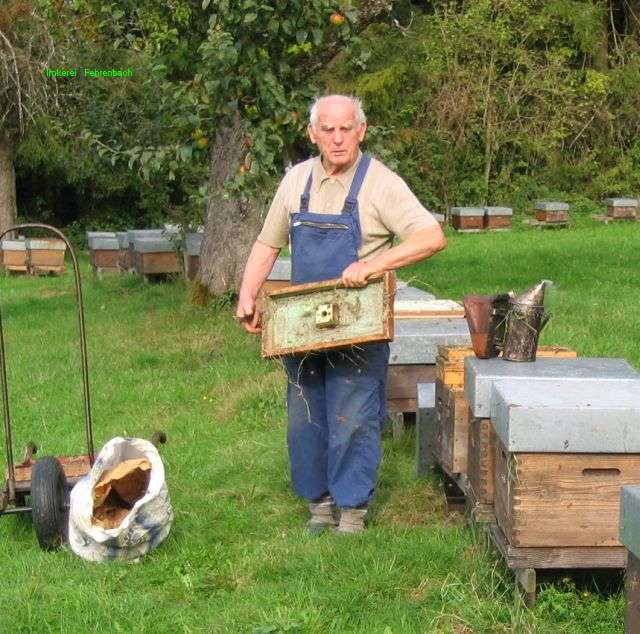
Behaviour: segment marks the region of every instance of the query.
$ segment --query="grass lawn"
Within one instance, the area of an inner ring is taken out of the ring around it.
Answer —
[[[168,541],[138,564],[88,564],[66,551],[45,554],[38,548],[29,517],[0,518],[0,632],[361,632],[387,634],[410,632],[528,632],[608,634],[622,630],[623,602],[619,577],[554,577],[544,582],[534,609],[525,611],[514,591],[512,579],[483,537],[446,510],[438,477],[423,481],[415,476],[412,433],[397,441],[385,437],[383,464],[372,524],[363,538],[309,537],[302,532],[307,509],[290,491],[285,443],[284,375],[277,363],[260,360],[258,340],[241,332],[224,305],[202,310],[187,304],[184,284],[146,284],[134,277],[94,280],[84,277],[96,446],[117,435],[150,436],[155,429],[165,429],[169,439],[162,452],[177,520]],[[546,303],[553,316],[541,342],[573,346],[580,355],[624,357],[640,369],[640,225],[601,226],[584,219],[570,230],[548,232],[516,229],[510,233],[451,235],[448,249],[431,261],[404,270],[401,276],[441,297],[461,298],[464,293],[522,290],[542,277],[555,281]],[[31,438],[40,446],[40,455],[83,452],[81,380],[71,277],[60,278],[4,278],[0,280],[16,452]]]

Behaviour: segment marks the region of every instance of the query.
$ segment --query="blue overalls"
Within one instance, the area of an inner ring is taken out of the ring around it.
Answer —
[[[357,507],[369,502],[374,492],[381,455],[380,434],[386,415],[385,385],[389,352],[388,343],[359,345],[350,349],[287,357],[284,362],[289,378],[287,395],[288,413],[288,445],[293,487],[297,494],[309,500],[317,499],[329,492],[339,507]],[[312,178],[310,174],[301,198],[299,213],[290,214],[290,230],[292,269],[292,283],[299,284],[341,277],[343,270],[357,260],[361,237],[357,197],[370,162],[370,156],[362,155],[340,215],[308,212]]]

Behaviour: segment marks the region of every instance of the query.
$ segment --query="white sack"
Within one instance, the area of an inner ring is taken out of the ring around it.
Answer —
[[[77,483],[71,491],[69,519],[69,544],[72,551],[83,559],[94,561],[102,561],[108,559],[119,559],[128,560],[140,557],[159,545],[168,536],[173,520],[173,512],[166,483],[163,463],[155,446],[144,439],[116,437],[109,441],[99,453],[90,473]],[[103,474],[124,460],[146,458],[151,465],[149,484],[146,494],[136,502],[118,527],[106,529],[92,523],[93,509],[93,491]]]

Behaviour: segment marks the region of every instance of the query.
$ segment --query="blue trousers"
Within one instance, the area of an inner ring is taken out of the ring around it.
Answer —
[[[375,489],[381,456],[381,430],[386,417],[386,379],[389,350],[388,343],[367,344],[342,351],[332,351],[285,358],[284,362],[288,376],[287,402],[288,406],[288,445],[293,487],[296,494],[309,500],[314,500],[329,492],[339,507],[358,507],[370,501]]]

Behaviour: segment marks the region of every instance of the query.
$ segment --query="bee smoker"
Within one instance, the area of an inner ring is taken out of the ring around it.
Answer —
[[[550,315],[545,312],[543,304],[547,280],[544,280],[520,295],[509,297],[506,319],[502,358],[509,361],[526,362],[536,361],[539,334],[548,322]]]
[[[502,349],[505,332],[506,316],[509,308],[510,294],[499,294],[491,296],[473,295],[464,296],[463,302],[466,317],[470,332],[473,349],[476,356],[483,359],[497,356]]]

